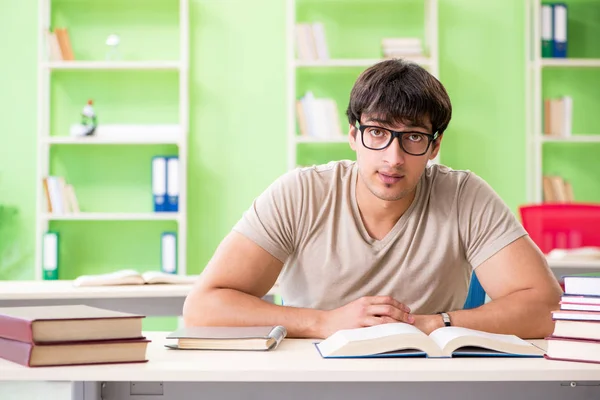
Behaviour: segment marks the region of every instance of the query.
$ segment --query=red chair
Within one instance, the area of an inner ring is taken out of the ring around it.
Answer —
[[[519,207],[519,212],[523,226],[532,239],[545,254],[556,248],[570,249],[587,246],[600,246],[600,204],[570,203],[549,203],[545,204],[528,205]]]

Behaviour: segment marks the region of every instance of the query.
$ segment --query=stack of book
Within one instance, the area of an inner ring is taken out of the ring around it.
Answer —
[[[542,180],[544,199],[545,202],[560,203],[573,203],[575,200],[573,188],[571,182],[559,176],[553,175],[544,175]]]
[[[560,310],[552,312],[555,325],[554,333],[548,338],[548,346],[546,358],[558,360],[600,363],[600,274],[587,276],[583,275],[565,276],[564,280],[565,294],[561,297]]]
[[[146,351],[149,340],[142,336],[142,320],[144,316],[107,310],[81,305],[62,306],[16,307],[0,308],[0,358],[30,367],[69,365],[146,362]]]
[[[381,42],[382,52],[384,58],[393,58],[414,57],[423,56],[424,53],[421,39],[409,37],[403,38],[402,36],[398,38],[383,38]]]
[[[60,176],[48,176],[43,178],[42,183],[47,212],[53,214],[62,215],[80,212],[79,203],[72,185],[67,183],[64,177]]]
[[[335,139],[343,136],[339,115],[339,110],[336,101],[330,98],[317,98],[311,91],[307,91],[303,97],[296,101],[296,112],[298,125],[301,136],[310,137],[318,139]]]
[[[295,26],[295,38],[296,58],[301,61],[313,61],[318,60],[325,61],[330,59],[329,52],[325,35],[325,29],[322,22],[315,22],[311,23],[297,23]]]

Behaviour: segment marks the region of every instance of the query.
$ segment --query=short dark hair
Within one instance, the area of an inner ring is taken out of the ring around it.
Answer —
[[[425,118],[429,117],[434,132],[443,133],[450,122],[452,110],[450,99],[443,85],[435,77],[422,67],[414,63],[399,59],[393,59],[380,62],[363,71],[352,88],[349,104],[346,113],[350,124],[354,126],[363,114],[370,114],[390,123],[408,123],[423,126]]]

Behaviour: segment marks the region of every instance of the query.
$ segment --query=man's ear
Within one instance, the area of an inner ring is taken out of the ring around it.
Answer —
[[[430,160],[432,160],[436,158],[439,152],[441,144],[441,142],[443,138],[443,134],[442,134],[438,136],[438,138],[434,141],[432,143],[432,151],[429,157]]]
[[[354,125],[349,124],[349,130],[348,139],[350,146],[352,150],[356,151],[356,142],[358,130]]]

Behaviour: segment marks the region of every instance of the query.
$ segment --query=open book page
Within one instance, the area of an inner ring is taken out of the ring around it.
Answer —
[[[128,269],[105,274],[89,275],[84,275],[79,277],[74,280],[73,284],[78,287],[91,286],[103,286],[126,285],[161,284],[192,284],[197,280],[198,276],[184,276],[157,271],[148,271],[141,274],[134,270]]]
[[[191,284],[195,283],[198,278],[198,275],[191,275],[185,276],[167,273],[159,271],[150,271],[142,273],[142,277],[145,283],[150,284]]]
[[[431,339],[424,333],[417,328],[409,324],[403,323],[390,323],[369,327],[352,329],[340,330],[316,345],[323,357],[347,357],[366,356],[394,351],[395,352],[411,349],[423,352],[432,357],[441,356],[441,351]]]
[[[73,284],[78,287],[89,286],[100,286],[121,285],[144,284],[144,280],[138,272],[134,270],[122,270],[111,273],[92,275],[84,275],[80,276],[74,280]]]
[[[480,355],[486,353],[498,352],[515,355],[530,356],[539,356],[543,355],[544,351],[530,343],[514,335],[496,334],[465,328],[456,327],[443,327],[432,332],[429,336],[442,350],[444,356],[450,357],[458,351],[464,355]],[[479,348],[476,350],[471,348]]]
[[[600,247],[592,246],[588,246],[584,247],[569,249],[561,249],[559,248],[551,250],[548,254],[548,259],[555,260],[583,261],[588,260],[600,260]]]

